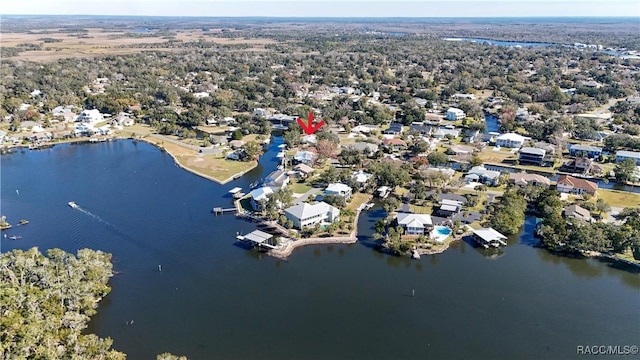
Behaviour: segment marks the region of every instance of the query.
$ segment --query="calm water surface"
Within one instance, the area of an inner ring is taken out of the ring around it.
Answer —
[[[253,230],[253,225],[229,215],[214,217],[210,208],[232,203],[226,192],[237,185],[244,188],[276,167],[277,138],[257,169],[237,181],[221,186],[178,169],[169,156],[148,144],[123,141],[89,145],[62,145],[43,151],[23,151],[1,157],[1,210],[12,224],[25,217],[31,224],[11,229],[6,234],[23,236],[18,242],[2,238],[2,250],[38,246],[42,251],[55,246],[73,252],[86,247],[113,253],[116,274],[111,281],[112,291],[100,304],[97,315],[92,318],[88,331],[114,339],[114,348],[126,352],[130,359],[151,359],[163,351],[186,355],[191,359],[306,359],[577,358],[576,345],[637,345],[640,341],[640,277],[596,261],[558,257],[534,246],[538,243],[527,234],[511,238],[507,247],[493,254],[461,241],[442,255],[424,257],[419,261],[387,256],[373,250],[371,226],[384,212],[376,208],[360,217],[360,241],[352,245],[317,246],[298,249],[286,262],[250,252],[234,243],[235,232]],[[78,211],[66,205],[71,199],[81,205]],[[524,233],[532,232],[533,219],[528,219]]]

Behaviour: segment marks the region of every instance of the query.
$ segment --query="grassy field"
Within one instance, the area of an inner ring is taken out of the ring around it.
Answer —
[[[361,204],[366,203],[370,200],[372,196],[370,194],[360,193],[355,193],[346,208],[355,211]]]
[[[601,198],[608,204],[613,207],[640,207],[640,194],[621,191],[616,190],[602,189],[597,190],[597,198]]]
[[[295,182],[296,181],[289,183],[289,188],[291,188],[294,193],[302,194],[312,189],[312,186],[307,183]]]
[[[148,138],[149,141],[154,143],[159,146],[172,155],[179,165],[187,170],[220,183],[228,181],[236,175],[241,174],[255,167],[258,162],[252,161],[248,162],[227,160],[223,158],[212,155],[205,155],[198,153],[194,150],[171,143],[162,141],[154,138]]]
[[[512,153],[511,153],[510,149],[501,148],[500,151],[494,151],[492,146],[487,148],[480,152],[479,151],[478,157],[485,163],[493,163],[498,164],[502,163],[505,159],[517,159],[517,155]]]
[[[60,32],[56,29],[49,29],[27,33],[2,33],[2,47],[12,47],[22,44],[28,44],[39,45],[43,50],[25,51],[9,59],[22,60],[27,60],[39,62],[49,62],[64,58],[78,58],[102,55],[119,55],[137,53],[146,50],[144,44],[155,44],[164,43],[171,39],[163,33],[159,33],[155,36],[145,36],[135,37],[127,34],[123,31],[107,31],[100,28],[86,28],[87,32],[81,34]],[[273,39],[235,37],[231,38],[211,36],[216,31],[210,31],[205,34],[201,29],[175,31],[173,38],[187,43],[201,40],[221,45],[236,45],[243,44],[252,46],[251,50],[266,51],[265,45],[275,43]],[[58,42],[45,43],[44,38],[49,38],[59,40]],[[154,50],[174,51],[177,49],[165,48],[154,48]]]

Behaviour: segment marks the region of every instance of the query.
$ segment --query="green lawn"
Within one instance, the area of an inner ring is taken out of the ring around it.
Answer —
[[[429,202],[425,201],[420,205],[414,204],[410,204],[409,206],[412,212],[418,214],[432,214],[433,210],[433,207]]]
[[[371,195],[363,193],[354,193],[349,203],[346,207],[348,209],[355,211],[361,204],[366,203],[371,199]]]
[[[302,194],[312,189],[312,186],[307,183],[293,182],[289,184],[289,188],[295,193]]]
[[[621,191],[616,190],[602,189],[597,190],[597,198],[601,198],[608,204],[613,207],[640,207],[640,194]]]

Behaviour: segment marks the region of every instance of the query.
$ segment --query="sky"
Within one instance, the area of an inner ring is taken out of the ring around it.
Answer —
[[[16,14],[27,15],[133,15],[156,16],[218,16],[233,17],[254,16],[277,17],[520,17],[559,16],[631,16],[640,17],[640,0],[541,0],[531,1],[509,0],[448,0],[418,0],[384,1],[350,0],[343,1],[329,0],[299,0],[295,1],[263,0],[244,1],[224,0],[33,0],[5,1],[0,9],[0,15]]]

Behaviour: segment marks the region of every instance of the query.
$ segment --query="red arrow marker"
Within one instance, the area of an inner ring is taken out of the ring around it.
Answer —
[[[313,122],[314,117],[313,112],[310,112],[309,115],[308,120],[306,125],[303,120],[300,118],[297,119],[297,122],[300,126],[306,135],[311,135],[316,132],[319,128],[325,124],[326,123],[322,120],[321,120],[314,125]]]

